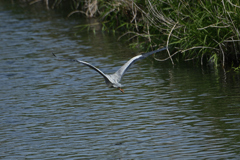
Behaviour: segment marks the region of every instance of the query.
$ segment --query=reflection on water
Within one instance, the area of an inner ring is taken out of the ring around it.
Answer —
[[[124,54],[130,51],[112,36],[99,33],[95,35],[84,33],[75,35],[73,27],[77,22],[55,18],[30,16],[29,14],[13,14],[11,10],[6,10],[0,7],[0,36],[1,40],[0,47],[1,53],[0,62],[0,108],[1,112],[0,117],[1,123],[0,138],[0,159],[7,159],[54,159],[144,159],[230,159],[239,158],[240,137],[239,128],[240,121],[239,86],[239,76],[232,80],[230,73],[218,73],[208,69],[194,68],[179,66],[174,68],[166,63],[155,62],[150,58],[137,63],[127,72],[122,81],[126,93],[122,94],[119,90],[107,88],[102,77],[84,65],[55,60],[51,55],[52,51],[63,57],[75,57],[90,62],[99,67],[105,72],[113,72],[135,54]]]

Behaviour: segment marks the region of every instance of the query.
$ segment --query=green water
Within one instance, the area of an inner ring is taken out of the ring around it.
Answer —
[[[54,59],[51,54],[53,52],[61,57],[70,58],[77,58],[91,63],[108,73],[112,73],[138,52],[129,49],[125,43],[117,41],[117,37],[111,34],[105,34],[99,31],[95,33],[83,31],[76,33],[75,25],[86,23],[86,21],[67,20],[56,14],[46,12],[38,13],[25,13],[0,6],[0,56],[0,113],[0,159],[7,159],[197,159],[239,159],[240,137],[240,97],[239,92],[240,86],[239,75],[219,69],[208,67],[194,67],[190,64],[173,66],[168,62],[157,62],[151,57],[138,62],[131,67],[121,81],[125,93],[123,94],[118,90],[106,87],[103,78],[87,67],[82,65]]]

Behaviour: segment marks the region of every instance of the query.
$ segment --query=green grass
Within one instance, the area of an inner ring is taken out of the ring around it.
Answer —
[[[183,0],[83,0],[49,0],[42,1],[48,8],[69,9],[68,17],[79,14],[84,15],[89,18],[97,16],[102,24],[102,30],[115,31],[123,33],[121,37],[127,37],[130,42],[130,46],[134,47],[138,47],[146,51],[164,46],[168,46],[169,49],[166,57],[156,57],[156,60],[162,61],[170,59],[172,63],[180,61],[185,61],[194,60],[202,65],[208,62],[214,63],[217,66],[239,66],[240,35],[239,31],[240,21],[240,2],[237,0],[199,0],[195,1]],[[29,3],[38,2],[33,0]]]
[[[239,42],[240,10],[239,1],[221,0],[200,0],[192,2],[185,0],[166,0],[152,1],[148,0],[145,5],[143,2],[140,6],[137,2],[132,4],[139,10],[135,14],[138,12],[140,15],[136,22],[130,21],[128,25],[133,27],[126,27],[127,29],[126,33],[135,34],[135,36],[143,41],[147,48],[151,48],[155,46],[167,45],[169,48],[169,59],[178,54],[177,58],[181,57],[185,60],[198,60],[202,65],[205,60],[213,62],[216,66],[220,64],[224,67],[226,65],[239,65]],[[133,28],[134,25],[138,27]]]

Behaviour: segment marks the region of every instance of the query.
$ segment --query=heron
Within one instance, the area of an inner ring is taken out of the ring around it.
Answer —
[[[121,80],[124,74],[129,68],[133,63],[137,61],[145,58],[152,54],[168,49],[165,47],[157,50],[155,50],[150,52],[144,53],[140,55],[135,56],[129,60],[114,73],[112,74],[106,74],[104,73],[99,69],[93,65],[87,62],[76,59],[71,59],[59,58],[53,53],[52,53],[54,57],[58,58],[56,59],[71,61],[77,62],[85,65],[89,67],[97,72],[101,75],[102,75],[104,79],[107,86],[107,87],[112,88],[116,88],[122,92],[123,94],[124,92],[125,91],[121,88],[122,86],[120,83]]]

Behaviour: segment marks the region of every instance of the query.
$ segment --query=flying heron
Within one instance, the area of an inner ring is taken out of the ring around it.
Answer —
[[[101,70],[90,64],[84,61],[83,61],[76,59],[72,59],[58,58],[53,52],[52,54],[59,59],[65,60],[72,61],[76,62],[81,63],[91,68],[96,71],[100,74],[102,75],[105,80],[107,86],[111,88],[115,88],[119,89],[123,94],[124,92],[125,91],[121,88],[121,84],[118,82],[120,82],[122,77],[127,70],[133,63],[137,61],[145,58],[150,55],[167,49],[166,47],[161,49],[160,49],[146,53],[139,55],[136,56],[132,58],[128,61],[113,74],[106,74],[101,71]]]

